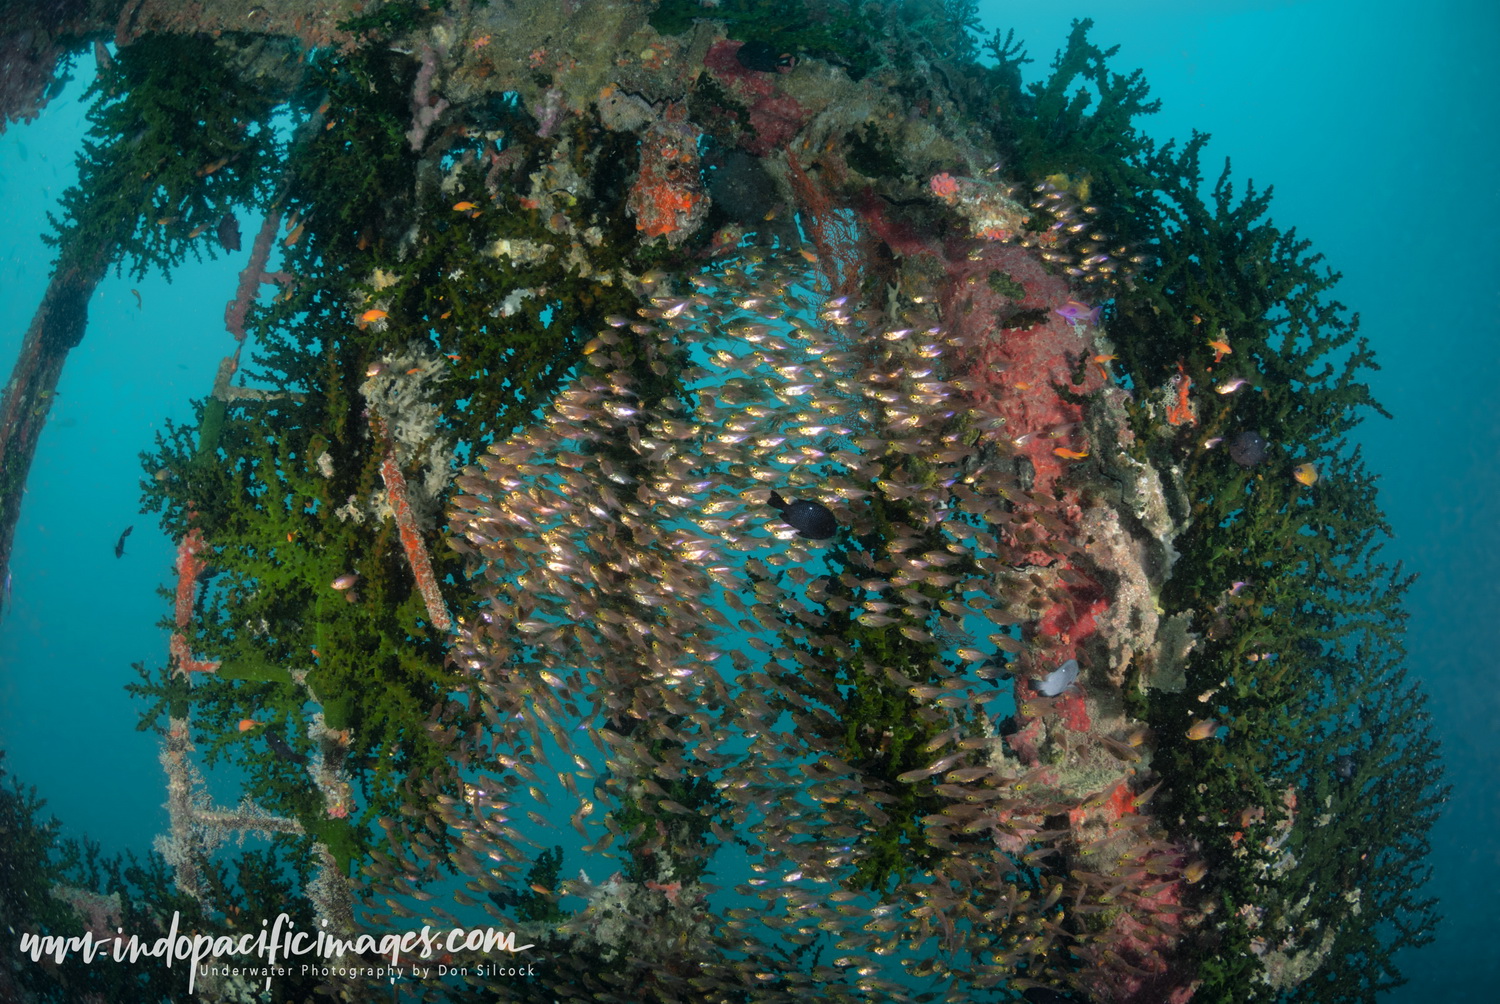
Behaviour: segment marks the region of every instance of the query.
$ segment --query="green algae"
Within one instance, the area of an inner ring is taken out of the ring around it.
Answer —
[[[85,261],[101,255],[137,279],[154,270],[167,275],[188,258],[216,254],[211,236],[219,220],[234,208],[262,194],[274,148],[267,119],[288,88],[292,49],[273,45],[241,51],[205,37],[152,35],[125,49],[101,69],[87,94],[96,100],[90,113],[91,127],[79,159],[80,183],[62,194],[60,217],[51,217],[54,231],[43,239],[58,249],[58,269],[86,268]]]

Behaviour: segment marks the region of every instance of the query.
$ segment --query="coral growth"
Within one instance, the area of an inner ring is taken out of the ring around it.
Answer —
[[[170,649],[177,671],[184,674],[216,671],[221,663],[215,661],[205,661],[193,657],[187,638],[188,633],[193,623],[195,600],[200,576],[208,562],[201,555],[208,547],[199,528],[194,526],[183,537],[178,546],[175,567],[178,579],[175,594],[174,628],[170,640]]]
[[[388,454],[382,462],[381,468],[390,506],[400,534],[401,542],[431,622],[438,631],[446,632],[452,629],[452,623],[437,585],[422,534],[413,516],[405,479],[393,455]]]
[[[249,261],[241,272],[235,298],[225,306],[225,328],[238,341],[243,341],[246,333],[246,316],[258,297],[261,285],[274,282],[285,287],[293,278],[285,271],[269,272],[265,270],[272,248],[280,229],[282,217],[279,212],[273,211],[267,214],[253,242]],[[238,233],[236,229],[234,245],[238,246]]]
[[[647,238],[665,237],[671,247],[688,239],[707,216],[710,202],[701,180],[698,146],[701,131],[686,120],[686,108],[679,103],[668,107],[659,120],[646,129],[641,140],[640,168],[630,191],[627,207],[636,220],[637,229]]]
[[[430,45],[424,45],[411,96],[412,126],[406,131],[406,137],[412,151],[420,151],[424,145],[428,132],[449,106],[448,100],[435,92],[433,88],[439,53]]]
[[[731,95],[746,106],[746,131],[741,138],[742,146],[754,156],[763,157],[775,150],[785,148],[790,140],[799,133],[809,114],[795,98],[779,87],[775,76],[746,68],[737,57],[743,43],[724,40],[711,47],[703,63],[726,87]]]

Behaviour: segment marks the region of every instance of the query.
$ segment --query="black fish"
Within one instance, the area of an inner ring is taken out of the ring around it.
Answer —
[[[114,553],[117,559],[123,557],[125,546],[125,539],[130,535],[133,530],[133,525],[127,527],[120,535],[114,549]]]
[[[267,744],[271,751],[281,758],[297,764],[302,764],[306,762],[306,757],[296,752],[277,731],[267,731],[265,735]]]
[[[805,500],[794,501],[789,503],[773,490],[769,500],[770,505],[780,511],[786,523],[798,530],[800,536],[812,539],[826,539],[835,535],[838,524],[831,510],[819,503]]]
[[[217,225],[216,236],[222,247],[227,251],[233,252],[241,249],[241,233],[236,215],[231,213],[225,215]]]
[[[1229,455],[1234,462],[1244,468],[1252,468],[1265,461],[1269,453],[1269,444],[1257,431],[1244,430],[1230,438],[1228,446]]]
[[[794,67],[797,60],[793,54],[780,51],[770,43],[762,40],[745,42],[736,53],[736,58],[742,67],[759,72],[775,72],[780,69]]]

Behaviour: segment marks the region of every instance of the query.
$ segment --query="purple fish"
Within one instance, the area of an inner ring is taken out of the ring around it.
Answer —
[[[1085,322],[1092,325],[1098,325],[1101,317],[1101,307],[1097,306],[1092,308],[1078,301],[1070,300],[1058,307],[1053,309],[1053,312],[1066,319],[1070,324],[1075,325]]]
[[[241,249],[241,233],[236,214],[228,213],[220,220],[217,226],[216,235],[219,242],[226,251],[234,252]]]

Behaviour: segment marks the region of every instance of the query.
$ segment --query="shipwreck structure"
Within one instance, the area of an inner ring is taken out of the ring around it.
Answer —
[[[1023,53],[1009,36],[977,41],[965,2],[457,2],[302,5],[135,0],[64,11],[44,25],[7,14],[5,115],[29,115],[67,53],[96,52],[94,126],[58,225],[56,274],[0,407],[0,561],[7,552],[34,439],[68,350],[84,351],[87,295],[106,270],[174,269],[189,255],[239,253],[241,219],[255,236],[225,312],[225,359],[192,427],[172,427],[146,459],[145,501],[180,544],[169,653],[134,686],[162,740],[173,825],[151,867],[99,879],[131,928],[148,932],[175,908],[202,929],[231,933],[281,912],[348,937],[429,925],[517,930],[538,975],[520,981],[474,950],[401,981],[402,1000],[729,1001],[849,1000],[1364,1001],[1399,979],[1389,955],[1429,936],[1433,906],[1412,891],[1438,790],[1435,745],[1400,660],[1403,576],[1377,559],[1384,526],[1350,432],[1372,400],[1358,377],[1373,361],[1316,254],[1267,220],[1268,194],[1200,175],[1201,136],[1161,148],[1133,125],[1153,108],[1139,74],[1119,75],[1078,23],[1044,83],[1022,86]],[[390,999],[386,982],[314,977],[270,982],[268,999]],[[249,780],[240,806],[209,804],[201,755],[242,765]],[[834,535],[805,536],[768,502],[773,492],[832,514]],[[200,982],[205,999],[264,1000],[259,982]],[[238,831],[270,842],[233,855],[219,844]]]

